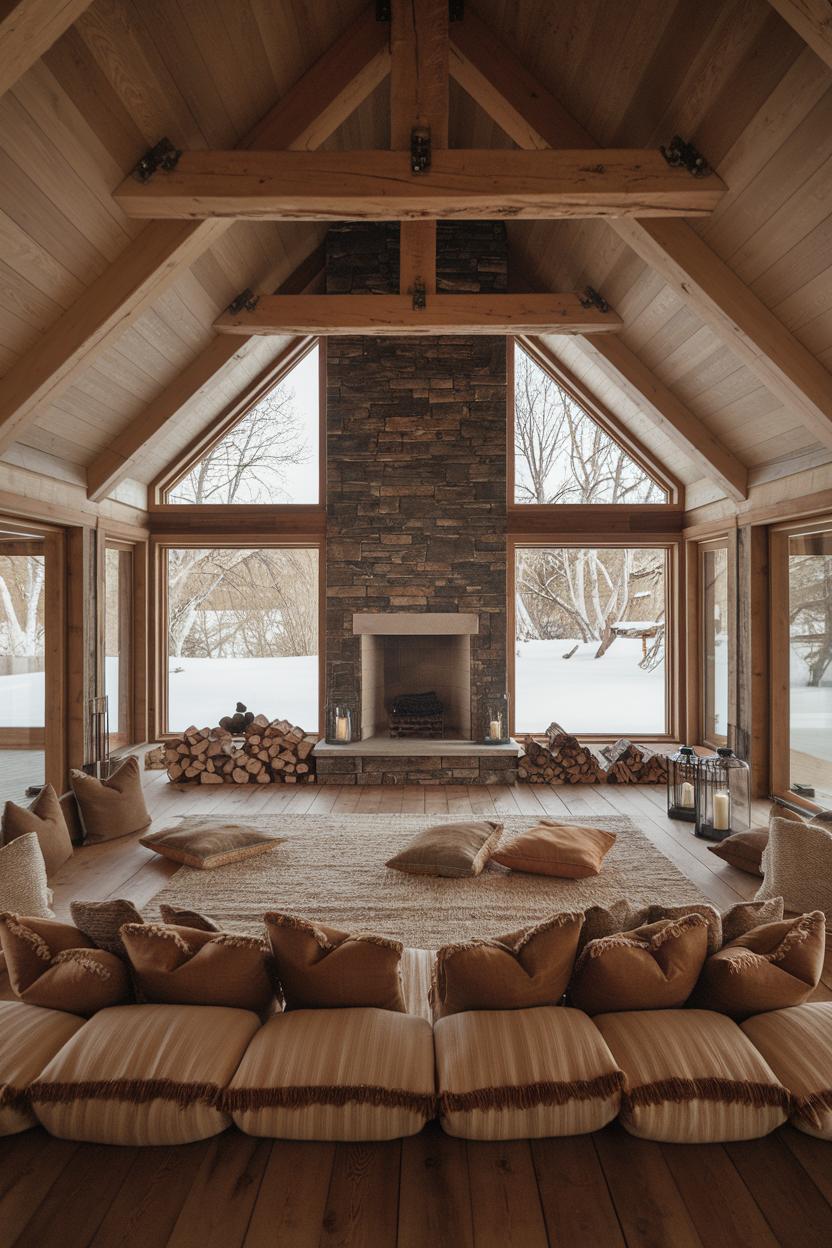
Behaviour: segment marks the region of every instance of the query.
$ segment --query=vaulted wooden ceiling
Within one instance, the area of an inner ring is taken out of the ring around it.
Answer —
[[[366,8],[361,0],[210,0],[94,0],[0,100],[0,411],[24,360],[35,361],[93,283],[130,255],[143,223],[127,219],[112,199],[112,192],[146,149],[164,135],[183,148],[229,148],[238,144]],[[689,225],[818,363],[832,369],[832,71],[795,30],[767,0],[558,0],[466,0],[466,10],[480,18],[595,141],[606,146],[656,146],[678,132],[698,146],[730,188],[714,215]],[[148,298],[138,318],[77,361],[68,377],[39,403],[3,456],[15,463],[78,480],[155,405],[173,402],[177,415],[128,467],[131,478],[146,484],[279,355],[287,339],[261,339],[230,355],[213,382],[188,398],[188,368],[214,341],[213,321],[239,290],[277,287],[320,241],[324,227],[315,223],[237,222],[170,283]],[[674,403],[697,418],[759,480],[832,461],[832,434],[824,439],[802,405],[760,369],[726,322],[718,324],[648,254],[643,240],[600,220],[510,223],[510,244],[518,266],[540,290],[599,289],[624,321],[621,339],[642,382],[646,370]],[[679,449],[635,388],[588,339],[551,337],[547,344],[569,370],[689,486],[697,502],[723,492],[703,479],[702,463]],[[389,145],[389,89],[381,81],[324,143],[336,150]],[[451,82],[449,143],[453,147],[502,147],[513,142],[460,86]],[[811,379],[823,391],[823,372]]]

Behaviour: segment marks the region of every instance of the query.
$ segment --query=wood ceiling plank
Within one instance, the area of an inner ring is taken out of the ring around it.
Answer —
[[[832,446],[832,376],[686,222],[620,218],[610,221],[611,227],[688,302],[693,310],[721,336],[783,402],[797,414],[820,441]],[[548,144],[562,147],[569,142],[586,148],[589,137],[541,85],[535,82],[502,43],[479,21],[470,14],[451,31],[451,73],[521,146],[538,149]]]
[[[89,5],[90,0],[19,0],[8,7],[0,18],[0,95],[4,94],[52,45],[80,16]]]
[[[832,14],[828,0],[768,0],[787,23],[795,29],[801,37],[828,66],[832,67]]]
[[[40,404],[51,401],[88,363],[138,317],[146,307],[206,250],[228,225],[223,222],[154,222],[126,247],[115,263],[102,273],[32,349],[5,375],[0,405],[0,454],[15,439]],[[385,27],[376,21],[372,8],[334,44],[247,138],[247,145],[303,146],[323,141],[389,70]]]

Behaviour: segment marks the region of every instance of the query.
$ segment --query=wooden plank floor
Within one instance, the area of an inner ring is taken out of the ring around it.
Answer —
[[[54,1140],[38,1129],[0,1141],[0,1248],[326,1248],[603,1248],[771,1248],[828,1248],[832,1241],[832,1147],[785,1127],[764,1140],[721,1146],[670,1146],[634,1139],[616,1124],[590,1137],[480,1144],[450,1139],[434,1123],[416,1138],[391,1143],[342,1145],[253,1140],[233,1129],[211,1141],[182,1147],[145,1149],[102,1147]],[[159,773],[146,774],[147,797],[157,827],[176,814],[322,812],[580,815],[626,814],[721,908],[755,893],[755,880],[719,863],[684,825],[667,820],[661,788],[572,787],[452,787],[176,789]],[[78,851],[54,881],[58,914],[67,914],[70,899],[126,896],[142,905],[162,887],[174,869],[130,839]],[[829,959],[819,996],[832,999]]]

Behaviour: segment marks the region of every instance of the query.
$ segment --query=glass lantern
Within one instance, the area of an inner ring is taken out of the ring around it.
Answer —
[[[353,707],[348,703],[342,701],[328,704],[326,710],[326,743],[331,744],[348,744],[353,740],[354,724],[354,714]]]
[[[694,822],[696,818],[696,785],[699,760],[693,749],[688,746],[682,746],[678,751],[668,757],[667,784],[667,813],[670,818]]]
[[[735,833],[749,830],[751,825],[750,769],[747,763],[736,757],[730,748],[718,748],[716,755],[700,759],[697,775],[695,835],[709,840],[721,841]]]
[[[483,740],[485,744],[494,745],[504,745],[510,743],[509,718],[509,697],[506,692],[489,698],[485,705],[485,727]]]

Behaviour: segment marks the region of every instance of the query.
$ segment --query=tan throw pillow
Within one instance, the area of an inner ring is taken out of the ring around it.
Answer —
[[[206,932],[218,932],[222,930],[213,920],[196,911],[188,909],[179,909],[163,903],[159,907],[162,921],[166,924],[182,926]]]
[[[738,1020],[768,1011],[799,1005],[806,1001],[817,986],[823,967],[825,952],[825,916],[821,910],[797,917],[760,926],[733,941],[706,961],[694,997],[697,1006],[727,1014]]]
[[[180,824],[140,838],[140,844],[162,856],[181,864],[200,870],[212,870],[272,850],[282,843],[284,838],[246,824],[226,823],[216,819],[184,818]]]
[[[387,862],[387,867],[409,874],[453,878],[473,877],[481,873],[486,863],[493,854],[502,833],[503,824],[486,821],[472,821],[440,825],[426,829],[416,835],[406,848]]]
[[[717,844],[707,846],[710,852],[733,867],[752,875],[762,876],[761,860],[769,838],[768,828],[760,828],[736,833]]]
[[[121,927],[128,923],[141,923],[145,920],[130,900],[124,899],[98,901],[73,901],[70,905],[70,912],[74,924],[92,943],[95,947],[114,953],[124,958],[126,953],[120,934]]]
[[[515,1010],[559,1004],[564,995],[574,966],[583,914],[579,912],[557,914],[534,926],[493,938],[446,946],[437,950],[431,996],[435,1012],[440,1017],[470,1010]]]
[[[61,805],[53,787],[47,783],[27,809],[10,801],[6,802],[0,827],[2,844],[8,843],[26,833],[35,832],[42,852],[48,876],[52,876],[73,853],[72,843]]]
[[[725,945],[761,925],[781,920],[784,915],[783,897],[773,897],[763,901],[739,902],[722,914],[722,941]]]
[[[532,828],[515,835],[508,841],[503,840],[492,856],[494,861],[515,871],[565,878],[584,878],[599,874],[605,856],[617,839],[614,833],[590,826],[562,824],[553,820],[543,819]]]
[[[17,837],[8,844],[0,847],[0,912],[10,912],[46,918],[55,916],[50,904],[51,896],[48,886],[45,863],[36,833],[30,832]]]
[[[581,929],[578,948],[579,953],[592,940],[599,939],[619,932],[632,930],[641,926],[648,922],[649,906],[632,903],[629,899],[619,899],[608,907],[600,906],[591,906],[584,913],[584,923]]]
[[[570,1004],[591,1015],[620,1011],[670,1009],[684,1005],[694,988],[707,953],[708,927],[704,916],[691,914],[677,920],[664,920],[592,942],[586,946],[577,963],[569,992]]]
[[[768,842],[762,861],[764,879],[756,895],[757,900],[782,895],[786,911],[802,913],[820,908],[832,920],[832,825],[822,822],[804,823],[782,818],[773,818],[771,822]]]
[[[145,803],[138,759],[131,755],[107,780],[100,780],[79,770],[71,770],[70,780],[78,805],[87,843],[95,843],[125,836],[145,829],[151,824],[151,818]]]
[[[708,926],[708,953],[716,952],[723,945],[722,919],[719,911],[714,907],[706,903],[672,906],[657,904],[649,905],[646,922],[651,924],[665,919],[675,920],[690,914],[700,914],[705,920]]]
[[[272,912],[264,916],[267,934],[276,963],[285,1009],[363,1007],[372,1007],[402,1012],[406,1010],[402,989],[400,964],[403,947],[400,942],[373,935],[352,934],[314,924],[290,915]]]
[[[258,938],[220,933],[211,933],[183,927],[151,923],[125,924],[121,934],[140,997],[147,1003],[218,1006],[250,1010],[261,1015],[272,1003],[275,996],[273,965],[263,941]]]
[[[90,940],[74,927],[57,921],[5,913],[0,916],[0,937],[12,989],[17,997],[28,1004],[89,1017],[99,1010],[128,1000],[131,994],[128,972],[123,962],[112,953],[93,948]]]

